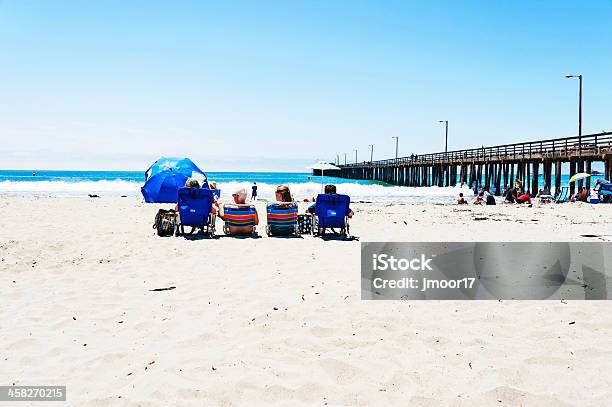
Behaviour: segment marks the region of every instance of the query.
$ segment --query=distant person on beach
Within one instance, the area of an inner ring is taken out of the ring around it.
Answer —
[[[515,203],[514,196],[514,192],[510,185],[508,185],[510,184],[506,185],[506,188],[503,195],[504,195],[504,202],[507,203]]]
[[[235,205],[240,206],[253,206],[246,204],[247,194],[246,189],[239,189],[232,194],[234,201]],[[248,235],[252,234],[254,230],[254,226],[230,226],[229,229],[230,234],[235,235]],[[217,202],[214,203],[218,211],[219,217],[223,220],[225,220],[225,212],[224,207]],[[253,205],[254,215],[254,225],[258,225],[259,221],[257,211]]]
[[[523,185],[522,181],[518,178],[516,178],[515,183],[515,188],[520,189],[522,190],[523,186]]]
[[[493,195],[485,188],[482,189],[484,200],[486,205],[496,205],[496,201]]]
[[[515,188],[513,196],[515,202],[520,204],[525,203],[529,205],[533,204],[532,203],[531,198],[529,194],[523,192],[521,188]]]
[[[459,205],[468,204],[467,200],[464,198],[464,194],[461,192],[460,194],[459,192],[459,197],[457,199],[457,204]]]
[[[284,185],[279,185],[276,190],[275,195],[276,201],[285,203],[289,203],[293,202],[293,200],[288,186]]]
[[[484,203],[484,199],[483,197],[484,193],[482,191],[480,192],[479,192],[473,204],[476,205],[482,205]]]
[[[252,189],[251,200],[256,200],[257,196],[257,187],[256,182],[253,182]]]
[[[589,191],[587,188],[583,188],[581,187],[576,194],[571,197],[570,201],[575,202],[587,202],[588,197],[589,195]]]
[[[325,194],[336,194],[336,186],[330,184],[325,186],[324,191]],[[314,218],[315,214],[315,211],[316,203],[311,205],[307,208],[306,212],[311,214]],[[347,216],[351,219],[354,214],[354,213],[349,207],[349,212]]]

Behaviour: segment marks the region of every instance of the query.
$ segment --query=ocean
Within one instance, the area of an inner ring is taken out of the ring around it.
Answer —
[[[288,185],[295,200],[301,200],[315,196],[321,191],[321,182],[336,184],[339,193],[349,194],[352,200],[375,201],[436,202],[453,202],[459,192],[463,192],[469,197],[471,192],[468,188],[450,187],[398,187],[375,181],[350,180],[338,178],[313,176],[308,173],[244,172],[206,172],[208,179],[216,182],[222,193],[222,198],[229,198],[232,191],[244,187],[250,194],[252,182],[256,182],[258,186],[258,197],[273,200],[275,188],[282,183]],[[0,195],[72,196],[84,196],[88,194],[96,194],[102,196],[141,196],[140,188],[144,183],[144,172],[138,171],[53,171],[31,170],[0,170]],[[570,176],[563,175],[562,184],[567,185]],[[541,177],[540,185],[544,184]]]

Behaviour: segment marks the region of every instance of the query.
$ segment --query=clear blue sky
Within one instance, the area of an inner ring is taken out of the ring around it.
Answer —
[[[55,1],[0,0],[0,146],[1,168],[141,169],[162,154],[193,156],[206,170],[299,170],[316,159],[333,160],[337,154],[359,150],[360,160],[370,156],[368,144],[375,143],[375,159],[394,156],[394,136],[400,136],[400,155],[439,151],[444,147],[443,129],[437,120],[450,120],[450,149],[576,135],[578,81],[563,78],[566,73],[584,74],[584,133],[612,130],[612,1],[249,1],[241,2]]]

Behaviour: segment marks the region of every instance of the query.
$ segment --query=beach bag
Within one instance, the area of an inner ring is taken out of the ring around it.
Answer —
[[[158,236],[171,236],[174,234],[176,222],[176,214],[174,210],[169,210],[159,209],[156,215],[154,225],[153,223],[153,228],[157,230]]]
[[[312,216],[309,214],[301,214],[297,216],[298,226],[298,232],[300,235],[303,234],[311,234],[312,232]]]

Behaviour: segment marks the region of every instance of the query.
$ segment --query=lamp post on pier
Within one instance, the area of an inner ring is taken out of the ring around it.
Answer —
[[[368,146],[371,147],[371,156],[370,163],[374,162],[373,161],[373,155],[374,145],[372,144]]]
[[[570,74],[565,75],[566,78],[578,78],[579,80],[579,108],[578,129],[579,153],[579,157],[581,157],[581,153],[582,147],[581,143],[582,127],[582,74],[576,75]]]
[[[396,140],[395,157],[396,161],[398,157],[398,142],[399,138],[398,136],[394,136],[391,138]]]
[[[448,150],[448,120],[440,120],[439,123],[444,123],[445,125],[445,154]]]

